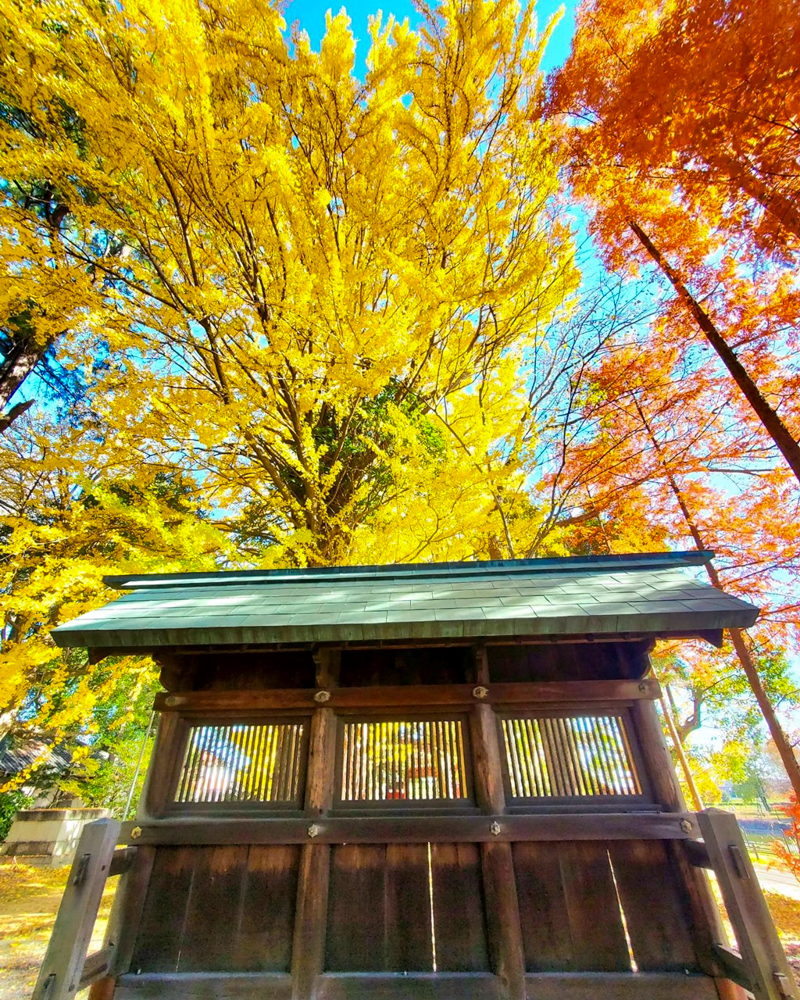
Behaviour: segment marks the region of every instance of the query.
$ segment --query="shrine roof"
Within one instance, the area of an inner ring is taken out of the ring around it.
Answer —
[[[699,576],[713,552],[688,552],[375,566],[104,577],[107,586],[130,592],[53,630],[52,634],[59,647],[83,646],[100,650],[153,650],[166,647],[338,643],[501,640],[529,637],[644,635],[719,637],[719,629],[749,626],[757,620],[758,608],[711,586]]]

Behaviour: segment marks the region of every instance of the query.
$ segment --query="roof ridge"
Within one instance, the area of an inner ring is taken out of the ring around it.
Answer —
[[[355,579],[386,579],[412,577],[416,579],[450,579],[467,575],[489,577],[499,574],[537,574],[554,570],[570,572],[580,570],[667,568],[690,565],[705,565],[715,556],[711,549],[672,552],[613,554],[482,561],[458,561],[435,563],[410,563],[357,566],[292,568],[267,570],[240,570],[226,571],[104,576],[103,583],[115,589],[142,589],[174,586],[191,587],[235,585],[241,582],[281,583],[289,581]]]

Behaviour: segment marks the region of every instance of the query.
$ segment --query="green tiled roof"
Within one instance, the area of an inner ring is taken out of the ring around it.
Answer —
[[[244,644],[486,638],[628,633],[696,635],[729,627],[748,627],[756,621],[758,609],[699,580],[697,571],[714,553],[692,552],[620,556],[315,569],[108,577],[107,584],[131,592],[52,631],[57,645],[109,649]]]

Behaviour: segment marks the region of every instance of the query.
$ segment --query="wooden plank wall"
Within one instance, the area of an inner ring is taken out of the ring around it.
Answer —
[[[690,918],[668,852],[661,841],[538,842],[512,844],[513,870],[526,972],[698,972],[699,967],[689,930]],[[491,957],[487,921],[487,895],[479,845],[471,843],[433,844],[351,844],[334,846],[331,854],[323,971],[333,973],[418,972],[479,973],[497,971]],[[250,972],[290,972],[300,860],[300,846],[159,847],[157,851],[130,969],[139,973]]]
[[[152,846],[154,860],[128,967],[119,969],[123,996],[289,997],[293,1000],[397,997],[443,1000],[593,996],[591,982],[608,982],[610,997],[709,997],[708,929],[697,931],[697,911],[687,909],[685,878],[672,847],[658,840],[570,840],[568,814],[551,841],[499,838],[480,843],[469,841],[469,814],[451,842],[332,842],[166,845]],[[421,695],[408,681],[427,682],[438,658],[442,666],[438,689],[468,710],[476,806],[485,824],[506,813],[500,746],[494,708],[524,687],[563,701],[579,679],[584,699],[595,686],[613,703],[622,696],[650,701],[650,684],[637,682],[646,665],[645,642],[593,647],[476,650],[472,661],[462,651],[430,651],[424,677],[406,668],[403,651],[345,652],[321,651],[314,656],[314,686],[327,697],[313,700],[314,687],[305,691],[313,715],[303,820],[312,831],[329,820],[333,802],[336,713],[365,691],[404,710]],[[162,699],[162,708],[237,711],[239,695],[254,711],[253,699],[273,699],[268,683],[250,691],[257,661],[249,656],[240,682],[203,658],[192,665],[193,681],[186,695]],[[176,765],[158,760],[151,789],[152,816],[163,815]],[[675,809],[662,788],[669,780],[649,753],[644,768],[656,787],[656,803]],[[178,757],[183,737],[169,711],[159,746]],[[285,688],[296,663],[287,653],[273,682]],[[550,678],[566,662],[572,686]],[[640,736],[653,720],[640,712],[635,723]],[[388,682],[406,688],[369,688],[357,685]],[[297,670],[306,677],[310,664],[297,659]],[[444,685],[464,684],[465,692]]]

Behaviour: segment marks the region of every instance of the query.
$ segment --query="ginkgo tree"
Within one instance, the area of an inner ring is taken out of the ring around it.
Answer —
[[[93,405],[123,445],[149,463],[156,449],[198,472],[217,509],[235,518],[238,537],[255,559],[313,563],[474,553],[497,538],[513,552],[512,529],[532,514],[506,508],[525,480],[521,446],[531,435],[525,372],[530,350],[558,310],[566,310],[577,281],[570,234],[552,206],[557,185],[548,125],[530,122],[540,85],[537,65],[544,39],[537,38],[532,9],[508,0],[468,0],[431,9],[417,35],[392,19],[373,18],[366,79],[354,76],[354,41],[344,12],[330,19],[318,54],[301,33],[286,41],[278,6],[249,0],[133,0],[119,4],[47,0],[35,7],[6,1],[0,44],[0,175],[7,180],[0,216],[4,257],[20,288],[1,303],[8,324],[32,301],[37,344],[57,343],[74,365],[86,364],[93,339],[104,343],[104,370],[93,373]]]

